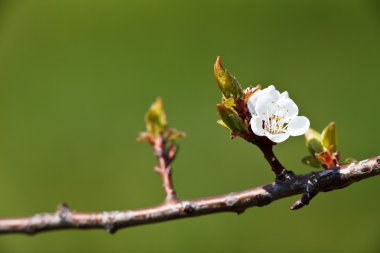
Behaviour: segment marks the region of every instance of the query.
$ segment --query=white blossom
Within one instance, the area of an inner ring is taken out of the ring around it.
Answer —
[[[283,142],[291,136],[297,136],[302,135],[310,128],[310,121],[304,116],[298,116],[298,107],[286,92],[281,93],[272,85],[264,89],[256,92],[248,99],[248,108],[252,116],[250,123],[253,133],[259,136],[265,136],[275,143]]]

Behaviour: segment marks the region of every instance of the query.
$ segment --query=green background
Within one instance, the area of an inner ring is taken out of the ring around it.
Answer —
[[[274,83],[280,91],[287,90],[299,106],[301,115],[306,115],[314,128],[321,130],[329,121],[337,121],[342,156],[362,159],[380,154],[379,116],[380,54],[380,3],[376,0],[248,1],[214,1],[196,0],[188,1],[108,0],[101,1],[1,0],[0,8],[0,217],[28,215],[39,212],[54,211],[57,204],[65,200],[74,210],[95,211],[139,208],[160,203],[163,199],[160,177],[153,172],[154,161],[149,145],[135,142],[137,134],[144,129],[143,114],[158,95],[163,97],[171,126],[186,131],[189,136],[181,144],[181,151],[174,165],[174,179],[179,196],[186,199],[237,191],[272,181],[273,176],[262,156],[256,148],[241,140],[230,140],[227,131],[216,124],[217,117],[215,105],[221,98],[211,70],[217,55],[221,55],[227,68],[245,85],[260,83],[264,86]],[[39,234],[35,236],[15,235],[0,235],[0,252],[241,252],[378,252],[380,245],[379,196],[380,178],[372,178],[342,190],[320,195],[306,208],[293,212],[288,209],[297,197],[277,201],[266,207],[249,209],[243,215],[221,214],[124,229],[112,236],[103,231],[64,231]],[[286,166],[300,174],[312,170],[299,162],[306,153],[303,137],[291,138],[276,148],[277,155]]]

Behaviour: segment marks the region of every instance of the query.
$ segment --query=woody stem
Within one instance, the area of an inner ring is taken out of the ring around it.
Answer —
[[[159,163],[159,167],[156,168],[156,172],[160,174],[163,182],[163,186],[166,197],[165,201],[172,201],[177,200],[177,198],[173,183],[172,176],[172,170],[170,165],[172,160],[169,157],[169,155],[166,149],[166,144],[165,140],[163,136],[159,136],[156,140],[153,147],[154,148],[154,152]]]
[[[260,149],[264,155],[265,159],[267,160],[270,165],[272,170],[275,174],[278,179],[282,178],[287,171],[277,158],[273,151],[273,145],[267,144],[258,143],[257,145]]]

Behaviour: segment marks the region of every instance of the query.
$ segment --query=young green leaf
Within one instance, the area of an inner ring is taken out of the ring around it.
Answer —
[[[174,128],[170,128],[169,130],[168,128],[166,135],[167,135],[167,139],[171,141],[176,141],[182,139],[186,137],[186,133],[182,131],[180,131]]]
[[[314,156],[315,154],[323,151],[323,147],[321,139],[321,134],[315,130],[311,128],[309,128],[309,129],[305,134],[305,142],[306,146],[312,155]]]
[[[233,131],[240,132],[244,131],[246,128],[243,121],[236,112],[230,109],[223,104],[217,104],[217,109],[222,121],[223,121],[224,125],[228,127],[229,129]]]
[[[321,136],[323,147],[324,145],[325,149],[332,151],[330,152],[335,152],[337,149],[337,143],[336,130],[336,126],[335,122],[332,122],[328,124],[322,132]]]
[[[238,97],[242,97],[243,93],[242,87],[241,86],[237,81],[227,70],[223,68],[221,60],[222,59],[218,56],[216,61],[214,65],[214,73],[217,83],[225,98]]]
[[[147,113],[146,112],[145,121],[148,134],[149,133],[156,137],[165,131],[167,127],[167,123],[166,114],[163,107],[163,103],[161,98],[157,98],[156,100],[151,106]]]
[[[222,126],[231,131],[232,131],[224,122],[224,121],[220,119],[216,121],[218,122],[217,123]]]

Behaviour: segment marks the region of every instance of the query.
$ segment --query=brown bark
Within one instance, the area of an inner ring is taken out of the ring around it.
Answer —
[[[379,156],[348,165],[344,165],[339,168],[300,175],[295,175],[292,182],[284,184],[274,182],[266,185],[238,192],[234,192],[223,195],[190,200],[181,200],[167,201],[160,205],[141,209],[122,211],[115,211],[91,213],[83,213],[71,211],[66,205],[60,205],[55,213],[45,213],[23,218],[6,218],[0,219],[0,233],[4,234],[9,233],[21,233],[32,234],[45,231],[67,229],[94,229],[99,228],[104,229],[113,234],[117,229],[146,224],[161,222],[176,219],[197,216],[222,212],[231,212],[242,213],[245,209],[250,207],[267,205],[276,200],[290,196],[299,194],[303,194],[302,199],[296,202],[291,209],[297,209],[308,204],[311,198],[315,196],[318,192],[326,192],[343,188],[355,182],[380,174],[380,156]]]

